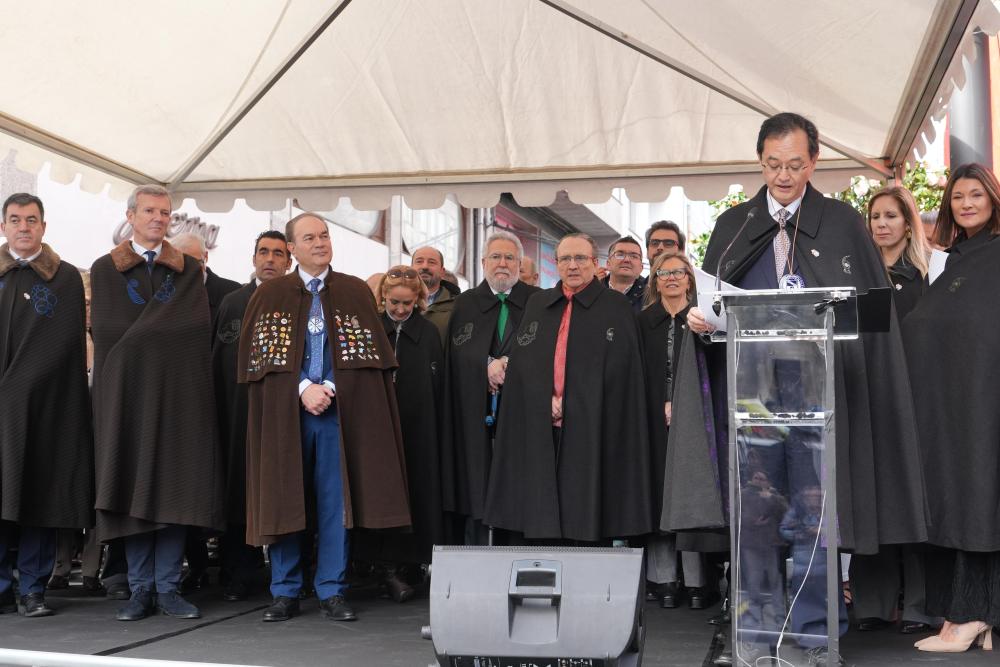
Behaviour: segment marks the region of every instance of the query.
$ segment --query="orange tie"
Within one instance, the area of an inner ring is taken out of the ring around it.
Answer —
[[[553,396],[563,398],[565,386],[565,372],[568,335],[573,303],[573,292],[563,286],[563,293],[567,300],[567,304],[563,312],[557,336],[554,357],[554,365],[553,369],[554,385]],[[557,426],[562,426],[562,418],[553,423]]]

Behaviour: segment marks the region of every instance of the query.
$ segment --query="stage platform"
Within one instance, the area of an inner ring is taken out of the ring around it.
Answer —
[[[426,596],[401,605],[379,597],[374,588],[362,588],[350,597],[361,618],[355,623],[335,623],[320,617],[315,598],[303,600],[303,614],[285,623],[262,623],[260,617],[270,599],[262,592],[244,602],[223,602],[220,588],[215,585],[188,597],[202,608],[203,618],[192,622],[156,615],[143,621],[127,623],[113,619],[120,602],[84,596],[77,585],[66,591],[49,592],[47,598],[58,613],[50,618],[28,619],[13,615],[0,615],[0,644],[2,648],[285,667],[331,666],[356,667],[426,667],[434,662],[432,643],[420,637],[420,627],[430,622]],[[694,611],[684,608],[665,610],[647,603],[646,620],[648,630],[644,667],[693,667],[711,664],[717,652],[716,628],[707,622],[719,610]],[[996,664],[1000,657],[977,649],[958,655],[922,653],[911,647],[917,637],[903,636],[891,628],[865,634],[853,630],[843,639],[842,650],[849,664],[860,666],[927,664],[975,666]],[[754,667],[768,667],[765,661]]]

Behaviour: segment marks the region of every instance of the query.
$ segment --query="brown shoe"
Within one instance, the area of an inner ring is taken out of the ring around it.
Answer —
[[[414,588],[400,578],[396,572],[388,573],[383,582],[390,597],[396,602],[401,603],[408,601],[414,597],[416,593]]]

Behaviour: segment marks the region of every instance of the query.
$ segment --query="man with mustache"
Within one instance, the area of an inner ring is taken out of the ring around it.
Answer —
[[[0,248],[0,396],[4,397],[0,418],[0,590],[0,614],[15,611],[11,548],[16,548],[20,580],[17,610],[26,617],[50,616],[54,611],[46,605],[44,591],[56,557],[57,529],[88,529],[91,525],[93,450],[87,375],[85,296],[80,273],[42,241],[46,226],[42,201],[33,195],[18,192],[4,202],[0,227],[8,240]]]
[[[182,598],[178,591],[187,528],[223,529],[222,474],[211,379],[209,372],[211,327],[209,307],[199,261],[176,250],[165,238],[171,220],[172,202],[168,191],[157,185],[138,186],[129,197],[126,216],[134,234],[95,262],[91,270],[92,292],[91,315],[94,350],[93,398],[94,406],[98,535],[102,541],[124,538],[131,598],[118,612],[118,621],[142,620],[156,608],[166,615],[190,619],[201,617],[199,609]]]
[[[471,544],[486,544],[487,534],[481,520],[492,454],[490,443],[493,427],[487,426],[486,417],[494,412],[492,395],[502,396],[509,353],[514,343],[514,333],[520,323],[528,297],[538,290],[519,280],[519,269],[524,250],[518,237],[508,231],[498,230],[488,237],[483,247],[482,262],[485,279],[476,287],[456,297],[445,344],[447,373],[446,380],[445,433],[450,434],[441,457],[447,466],[444,472],[445,508],[467,518],[466,541]]]

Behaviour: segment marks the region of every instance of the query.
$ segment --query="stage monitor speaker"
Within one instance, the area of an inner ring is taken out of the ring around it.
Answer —
[[[423,629],[424,638],[432,639],[439,667],[638,667],[641,663],[644,640],[643,610],[645,582],[641,549],[619,548],[568,548],[439,546],[434,548],[430,592],[430,626]]]

